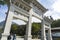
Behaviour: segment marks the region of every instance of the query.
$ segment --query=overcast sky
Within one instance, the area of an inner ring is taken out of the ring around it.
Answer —
[[[55,19],[60,19],[60,0],[38,0],[38,2],[42,4],[44,7],[48,9],[48,11],[44,14],[47,16],[52,16],[53,18],[53,19],[57,20]],[[6,16],[5,13],[7,10],[7,6],[6,5],[2,6],[0,4],[0,22],[4,20]],[[41,21],[35,18],[31,19],[36,22],[40,22]],[[17,23],[20,24],[18,22],[23,23],[23,21],[19,20],[17,20]],[[15,19],[14,22],[16,22]]]

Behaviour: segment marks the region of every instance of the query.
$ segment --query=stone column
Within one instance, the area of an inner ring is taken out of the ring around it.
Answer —
[[[32,21],[32,12],[33,14],[32,10],[32,8],[29,13],[28,22],[27,23],[26,32],[25,39],[23,40],[31,40],[32,36],[31,37],[31,33]]]
[[[1,40],[7,40],[8,35],[10,34],[10,30],[12,22],[13,16],[13,11],[11,9],[13,8],[10,8],[10,11],[9,11],[6,23],[4,31],[4,33],[2,33],[2,37]]]
[[[42,24],[41,29],[42,27],[41,32],[41,40],[46,40],[46,38],[45,27],[44,20],[42,20],[41,26]]]
[[[52,40],[51,30],[51,26],[49,25],[50,28],[48,30],[48,40]]]

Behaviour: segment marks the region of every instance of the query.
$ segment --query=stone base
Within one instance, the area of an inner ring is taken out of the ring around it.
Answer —
[[[7,38],[9,34],[2,34],[2,36],[1,40],[7,40]]]
[[[25,36],[24,40],[32,40],[32,36],[30,35],[25,35]]]
[[[41,36],[41,40],[47,40],[46,37],[47,36]]]

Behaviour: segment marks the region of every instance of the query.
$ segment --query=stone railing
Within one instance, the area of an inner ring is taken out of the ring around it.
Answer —
[[[16,40],[24,40],[24,38],[20,36],[16,36]],[[42,40],[40,39],[31,39],[34,40]]]

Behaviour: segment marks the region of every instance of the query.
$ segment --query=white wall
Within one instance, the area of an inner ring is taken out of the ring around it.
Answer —
[[[56,32],[58,33],[52,33],[53,36],[60,36],[60,32]]]

